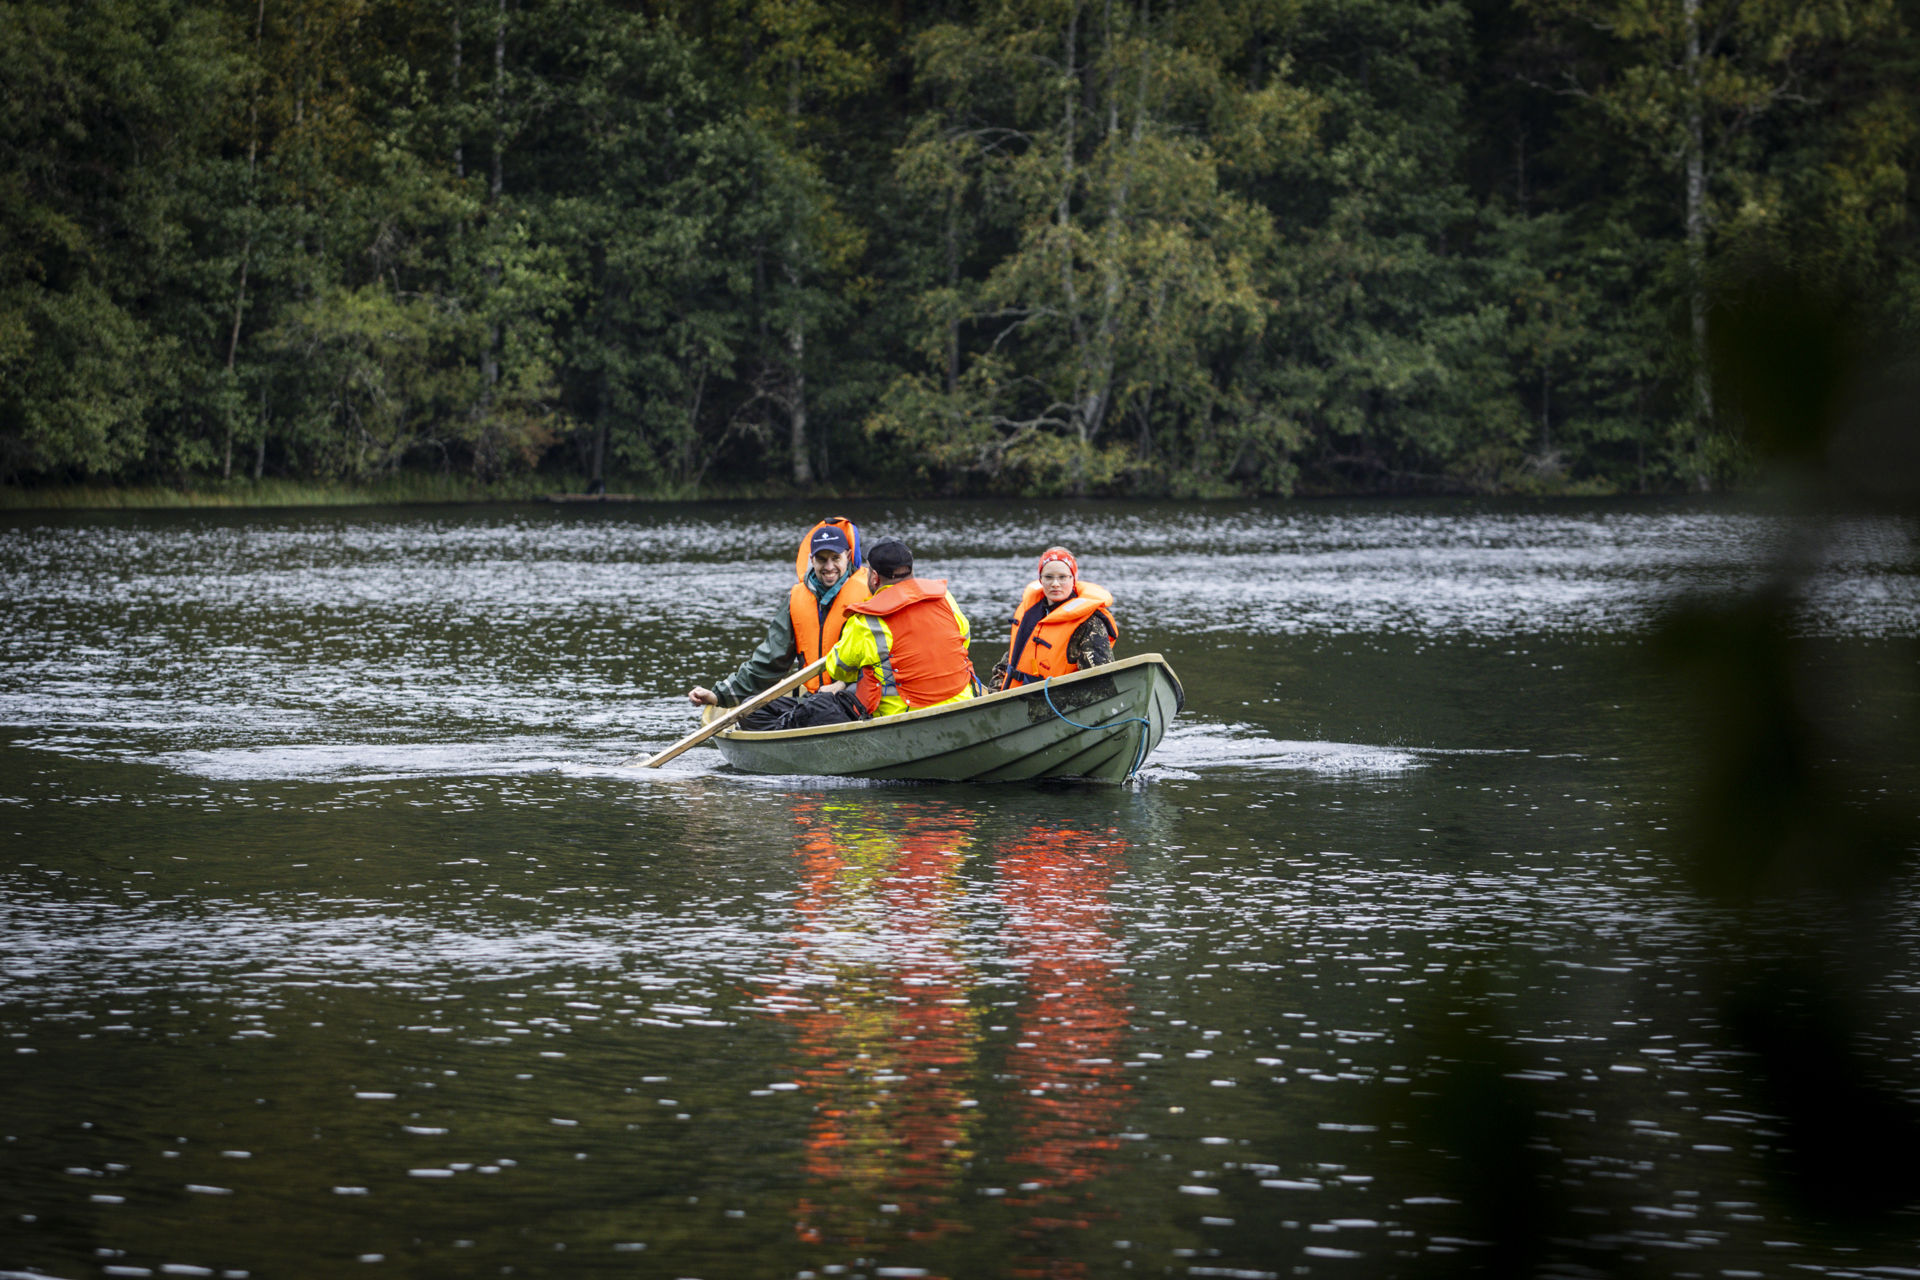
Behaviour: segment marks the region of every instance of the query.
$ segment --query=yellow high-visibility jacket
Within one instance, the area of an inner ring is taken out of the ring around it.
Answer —
[[[858,681],[854,694],[872,715],[885,716],[964,700],[974,695],[974,673],[966,650],[971,625],[942,581],[910,579],[884,587],[872,599],[856,604],[848,611],[839,640],[828,654],[826,676],[837,681]]]

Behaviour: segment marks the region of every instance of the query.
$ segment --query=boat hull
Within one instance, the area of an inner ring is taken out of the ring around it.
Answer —
[[[730,765],[750,773],[941,781],[999,782],[1046,778],[1082,778],[1120,783],[1130,777],[1160,740],[1185,699],[1178,677],[1159,654],[1143,654],[1045,682],[949,705],[853,723],[775,732],[725,731],[712,739]]]

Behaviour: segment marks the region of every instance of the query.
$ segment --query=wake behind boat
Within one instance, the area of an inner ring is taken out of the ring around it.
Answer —
[[[1149,652],[1034,684],[950,704],[856,722],[768,732],[725,730],[712,739],[731,765],[749,773],[943,781],[1017,781],[1038,778],[1082,778],[1118,783],[1134,775],[1185,702],[1181,682],[1161,655]]]

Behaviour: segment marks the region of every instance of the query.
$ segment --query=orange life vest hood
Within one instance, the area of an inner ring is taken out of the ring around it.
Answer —
[[[847,538],[850,548],[848,574],[857,576],[864,561],[865,546],[859,527],[846,517],[834,516],[820,521],[806,530],[799,543],[795,561],[796,581],[803,584],[810,566],[812,536],[821,528],[831,526],[840,529]]]

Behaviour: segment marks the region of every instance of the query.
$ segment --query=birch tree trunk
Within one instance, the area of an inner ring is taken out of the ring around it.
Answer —
[[[810,455],[804,362],[806,339],[804,323],[796,318],[789,328],[786,339],[791,370],[789,393],[790,440],[793,482],[800,487],[810,487],[814,482],[814,472]],[[790,257],[786,272],[790,286],[798,293],[799,275]]]
[[[490,204],[497,206],[503,193],[504,117],[504,70],[507,0],[498,0],[495,27],[493,82],[493,128],[489,193]],[[481,408],[483,415],[491,412],[500,374],[501,323],[496,315],[489,327],[486,347],[482,356],[483,382]],[[490,285],[497,286],[502,274],[497,255],[485,272]],[[481,463],[481,450],[476,450],[476,469]],[[490,306],[497,301],[490,298]]]
[[[456,178],[465,180],[463,128],[459,111],[463,55],[463,40],[460,14],[457,7],[452,17],[451,33],[452,47],[451,70],[451,93],[455,108],[455,134],[453,152],[453,161]]]
[[[1101,315],[1090,363],[1087,407],[1082,419],[1081,444],[1088,445],[1098,436],[1110,409],[1119,340],[1120,308],[1126,275],[1120,257],[1135,170],[1144,131],[1150,68],[1149,41],[1139,40],[1139,64],[1126,150],[1117,179],[1110,184],[1105,238]],[[1110,75],[1107,144],[1110,148],[1121,132],[1120,86],[1117,69]],[[1145,37],[1150,19],[1150,0],[1140,0],[1138,19],[1140,34]],[[1112,45],[1112,11],[1109,3],[1107,42]]]
[[[945,242],[947,277],[946,282],[950,295],[957,296],[960,279],[960,222],[962,194],[957,190],[950,195],[945,230]],[[946,326],[945,375],[945,390],[950,399],[958,393],[961,353],[960,348],[961,327],[958,315],[949,316]]]
[[[800,290],[799,245],[789,242],[785,272],[796,308],[786,335],[786,343],[791,369],[788,398],[792,479],[798,487],[811,487],[815,479],[810,452],[804,362],[806,343],[805,322],[798,307]],[[801,68],[795,59],[789,64],[788,99],[787,107],[790,132],[798,137],[801,120]]]
[[[1070,12],[1064,50],[1062,80],[1064,92],[1059,189],[1056,208],[1057,237],[1061,259],[1061,282],[1064,307],[1075,352],[1085,352],[1086,340],[1076,283],[1072,198],[1076,182],[1077,111],[1081,88],[1078,75],[1077,50],[1081,5],[1076,0]],[[1084,429],[1078,420],[1084,395],[1084,362],[1077,362],[1073,402],[1076,429],[1084,440]]]
[[[1708,354],[1708,301],[1706,287],[1707,181],[1701,75],[1700,0],[1682,0],[1685,29],[1684,67],[1687,91],[1685,158],[1685,232],[1689,279],[1689,303],[1695,394],[1695,487],[1705,492],[1712,484],[1703,454],[1705,438],[1713,423],[1713,399]]]
[[[494,103],[494,126],[490,191],[492,198],[497,201],[503,192],[504,123],[503,117],[505,41],[507,17],[507,0],[499,0],[495,28],[493,97]]]
[[[263,44],[265,0],[258,0],[254,49],[254,66],[255,80],[249,99],[249,133],[247,159],[247,214],[225,364],[229,386],[235,376],[237,349],[242,327],[257,205],[255,186],[259,137],[259,77],[263,72],[261,57]],[[230,410],[227,417],[222,459],[222,480],[231,480],[234,437],[234,426]]]

